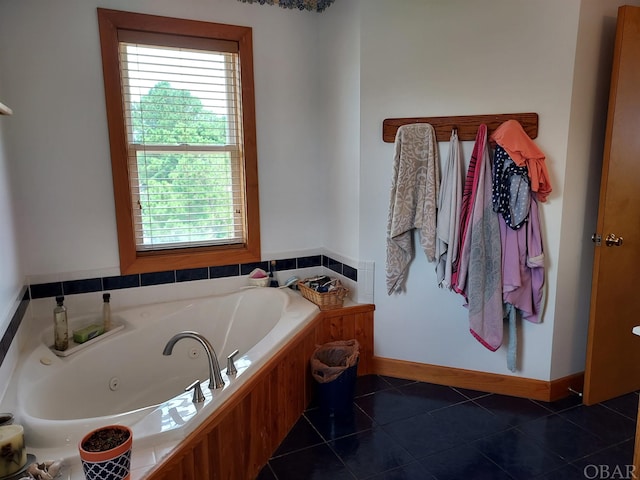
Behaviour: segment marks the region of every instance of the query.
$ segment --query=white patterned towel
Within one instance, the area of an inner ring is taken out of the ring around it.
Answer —
[[[435,131],[431,125],[423,123],[404,125],[398,128],[395,140],[395,151],[387,233],[386,282],[389,295],[403,290],[406,271],[413,257],[412,231],[418,228],[420,241],[429,262],[435,261],[436,239],[436,216],[438,193],[440,180],[439,164]]]

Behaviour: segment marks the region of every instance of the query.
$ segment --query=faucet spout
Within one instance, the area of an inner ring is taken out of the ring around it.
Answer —
[[[213,390],[214,389],[222,388],[225,384],[222,378],[221,372],[217,356],[213,347],[209,341],[202,335],[193,331],[183,331],[173,336],[166,344],[163,351],[163,355],[167,356],[171,355],[175,344],[180,340],[186,338],[190,338],[199,342],[204,348],[208,358],[209,372],[209,388]]]

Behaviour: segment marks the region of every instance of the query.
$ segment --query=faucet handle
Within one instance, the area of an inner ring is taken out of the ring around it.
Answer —
[[[227,358],[227,368],[226,372],[227,376],[233,375],[237,375],[237,370],[234,363],[233,357],[239,353],[238,349],[235,350],[235,351],[230,354]]]
[[[196,379],[192,384],[185,388],[185,392],[189,392],[187,391],[193,390],[193,394],[192,401],[194,403],[200,403],[204,402],[205,398],[200,385],[200,381]]]

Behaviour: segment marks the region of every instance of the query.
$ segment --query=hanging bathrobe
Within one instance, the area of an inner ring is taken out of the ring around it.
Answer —
[[[544,256],[538,208],[535,193],[530,197],[530,211],[529,220],[524,228],[517,230],[508,227],[504,219],[500,218],[500,227],[503,250],[502,258],[503,268],[503,296],[504,302],[517,308],[522,313],[522,318],[533,323],[540,323],[543,304],[543,292],[545,272],[544,267]]]
[[[502,244],[502,257],[503,298],[509,322],[509,345],[507,355],[507,363],[509,370],[516,371],[517,343],[517,316],[534,323],[539,323],[542,319],[544,279],[544,257],[537,201],[544,201],[552,190],[545,163],[545,155],[535,144],[516,120],[508,120],[498,127],[491,137],[497,143],[494,160],[494,173],[493,196],[494,210],[501,214],[499,218]]]
[[[467,299],[469,312],[469,322],[471,334],[483,345],[494,352],[502,345],[503,333],[502,260],[501,255],[500,230],[498,216],[493,210],[492,201],[492,183],[491,162],[488,149],[487,129],[486,125],[481,125],[477,134],[474,152],[481,152],[474,170],[474,190],[470,199],[470,206],[467,230],[460,255],[457,286]]]
[[[399,127],[396,135],[393,173],[387,231],[386,282],[389,295],[403,290],[406,272],[413,257],[413,230],[418,229],[420,236],[420,242],[429,262],[434,261],[436,252],[436,214],[439,183],[439,164],[435,131],[430,124],[410,124]]]
[[[507,355],[507,363],[509,370],[516,372],[517,340],[516,328],[517,320],[517,315],[532,323],[540,323],[542,319],[544,279],[544,256],[536,194],[532,194],[530,198],[529,215],[524,227],[516,230],[509,226],[505,218],[499,216],[502,244],[502,252],[503,298],[509,322],[509,343]]]
[[[451,289],[453,266],[458,261],[458,253],[460,229],[460,220],[462,204],[463,175],[463,164],[457,132],[454,130],[451,135],[448,159],[443,169],[438,204],[436,252],[437,263],[436,270],[438,286]]]

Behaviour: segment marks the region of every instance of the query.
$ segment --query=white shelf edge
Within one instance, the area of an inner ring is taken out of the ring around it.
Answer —
[[[0,115],[12,115],[13,113],[12,109],[0,102]]]
[[[49,347],[57,356],[62,357],[66,357],[74,353],[84,349],[89,346],[124,329],[124,324],[120,324],[114,323],[111,329],[87,341],[80,344],[75,343],[74,339],[69,337],[69,347],[67,350],[63,351],[56,350],[53,345]]]

